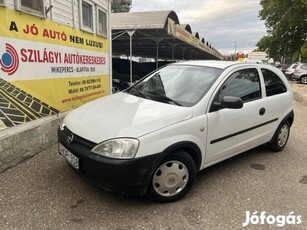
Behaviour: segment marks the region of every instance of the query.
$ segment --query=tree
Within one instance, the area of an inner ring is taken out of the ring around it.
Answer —
[[[289,61],[297,54],[301,54],[301,50],[303,46],[306,41],[307,35],[307,25],[306,21],[307,15],[307,0],[261,0],[260,4],[262,8],[259,13],[259,17],[263,20],[265,20],[265,24],[267,28],[268,35],[260,39],[257,44],[258,48],[262,51],[266,51],[269,55],[271,57],[277,60],[285,59]]]
[[[307,62],[307,40],[302,47],[300,51],[301,55],[301,61],[306,62]]]
[[[113,1],[112,6],[112,13],[125,12],[129,12],[131,8],[132,4],[132,0],[115,0],[117,1]]]

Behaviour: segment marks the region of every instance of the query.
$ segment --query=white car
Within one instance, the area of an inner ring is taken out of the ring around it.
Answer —
[[[266,143],[274,151],[279,151],[284,148],[287,142],[294,117],[292,104],[293,98],[293,93],[284,75],[276,68],[268,65],[215,61],[194,61],[171,64],[156,71],[126,90],[88,103],[69,113],[65,118],[58,131],[59,151],[77,172],[98,186],[107,190],[129,195],[141,195],[148,194],[157,202],[168,202],[180,199],[191,189],[198,171],[231,157],[255,147]]]

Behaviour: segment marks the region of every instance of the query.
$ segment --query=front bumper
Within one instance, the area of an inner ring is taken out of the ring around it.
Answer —
[[[112,159],[101,156],[91,153],[91,149],[95,146],[95,143],[90,142],[74,134],[74,141],[69,144],[67,141],[67,137],[72,134],[70,130],[65,127],[63,131],[58,128],[58,139],[60,143],[72,153],[79,158],[79,170],[75,170],[76,172],[95,185],[105,190],[119,193],[127,195],[145,195],[151,175],[159,160],[161,154],[156,154],[145,157],[126,160]]]

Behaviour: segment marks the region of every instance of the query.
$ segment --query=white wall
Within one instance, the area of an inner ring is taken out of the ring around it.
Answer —
[[[45,0],[45,6],[47,9],[50,5],[54,5],[53,6],[52,10],[48,13],[47,18],[53,21],[70,26],[74,28],[78,28],[81,29],[80,23],[79,10],[80,5],[79,2],[81,0]],[[89,2],[93,3],[95,6],[98,6],[105,10],[107,13],[109,9],[108,6],[110,4],[111,0],[86,0]],[[5,0],[5,5],[6,7],[11,9],[15,9],[15,0]],[[93,12],[94,14],[94,34],[96,31],[96,17],[97,19],[96,12],[96,7],[95,8]]]

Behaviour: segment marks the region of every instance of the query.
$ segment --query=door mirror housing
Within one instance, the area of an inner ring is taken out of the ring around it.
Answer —
[[[223,108],[234,109],[241,109],[243,107],[243,103],[242,99],[238,97],[228,96],[224,96],[222,100],[221,104]]]

